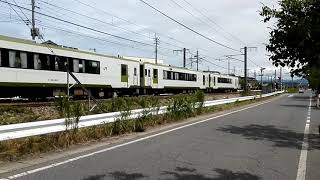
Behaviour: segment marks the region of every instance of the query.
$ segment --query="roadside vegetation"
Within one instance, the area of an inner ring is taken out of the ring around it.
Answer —
[[[81,144],[121,135],[126,134],[143,132],[148,129],[170,123],[179,122],[188,118],[231,109],[237,107],[249,104],[254,102],[261,101],[260,99],[233,103],[205,108],[204,106],[205,97],[203,91],[198,91],[194,94],[173,96],[167,103],[168,107],[168,113],[159,115],[160,103],[159,104],[160,99],[156,97],[150,96],[139,98],[126,98],[128,97],[114,98],[106,107],[113,111],[120,111],[121,113],[115,122],[92,127],[78,129],[78,125],[80,117],[88,113],[85,106],[77,102],[69,101],[64,97],[63,97],[56,102],[56,107],[61,116],[65,116],[66,122],[66,131],[60,133],[56,133],[19,139],[0,142],[0,161],[16,161],[28,157],[37,156],[42,153],[56,151],[66,149],[73,145]],[[146,109],[139,118],[135,120],[131,120],[130,117],[132,108],[138,106]]]
[[[65,99],[59,99],[55,100],[54,106],[29,107],[17,106],[0,106],[0,125],[4,125],[45,120],[64,118],[66,114],[62,111],[65,111],[60,107],[69,108],[64,107]],[[150,106],[154,107],[157,106],[166,106],[172,98],[179,95],[174,96],[163,97],[157,96],[150,96],[128,97],[122,97],[114,98],[106,100],[99,100],[101,108],[102,109],[96,108],[91,112],[88,111],[88,104],[82,101],[81,101],[82,115],[87,115],[98,114],[108,112],[115,112],[120,111],[124,103],[127,101],[133,103],[129,106],[134,109],[144,108]],[[241,95],[236,93],[237,94],[210,94],[205,96],[205,100],[211,100],[231,98],[235,97],[239,97]]]
[[[299,89],[297,88],[289,88],[288,87],[287,92],[291,94],[296,93],[300,92],[299,91]]]

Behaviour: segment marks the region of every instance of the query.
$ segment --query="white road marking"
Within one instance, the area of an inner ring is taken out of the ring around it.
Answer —
[[[294,96],[292,93],[291,95],[287,96],[290,98]]]
[[[209,121],[222,117],[233,114],[262,105],[270,102],[274,100],[270,100],[265,102],[254,105],[244,108],[238,110],[223,114],[210,118],[192,123],[174,128],[169,130],[138,139],[132,141],[117,145],[104,149],[98,151],[83,155],[63,161],[58,163],[54,163],[46,166],[31,170],[10,176],[6,178],[0,179],[1,180],[7,180],[14,179],[32,174],[42,171],[59,166],[75,161],[92,156],[98,154],[102,153],[119,148],[125,146],[132,144],[149,139],[165,134],[182,129],[187,127],[192,126]]]
[[[310,101],[308,109],[306,125],[305,127],[303,140],[301,152],[300,157],[297,174],[296,180],[305,180],[306,176],[306,170],[307,156],[309,145],[309,135],[310,127],[311,113],[312,97],[310,97]]]

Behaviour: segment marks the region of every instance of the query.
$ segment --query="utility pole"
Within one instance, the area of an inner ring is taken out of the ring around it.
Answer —
[[[282,79],[282,67],[280,67],[280,88],[281,92],[283,88]]]
[[[228,75],[230,75],[230,59],[228,59]]]
[[[193,58],[191,54],[190,60],[191,62],[190,61],[191,68],[192,70],[193,66]]]
[[[183,52],[183,67],[186,68],[186,51],[190,49],[183,48],[182,50],[173,50],[173,52]]]
[[[186,48],[183,48],[183,67],[186,68]]]
[[[244,48],[244,91],[245,93],[248,92],[247,81],[247,49],[248,49],[246,45]]]
[[[36,8],[35,4],[35,0],[31,0],[32,12],[32,24],[31,35],[33,40],[35,40],[35,37],[38,36],[39,36],[39,29],[35,27],[35,8]]]
[[[261,79],[261,90],[263,86],[263,71],[267,68],[262,68],[261,66],[260,72],[261,70],[261,75],[260,73]]]
[[[156,34],[155,32],[155,64],[159,63],[158,62],[158,49],[159,39]]]
[[[199,51],[197,49],[197,56],[196,54],[197,62],[197,72],[199,69]]]

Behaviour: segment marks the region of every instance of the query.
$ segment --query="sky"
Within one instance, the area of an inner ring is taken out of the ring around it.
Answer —
[[[97,32],[79,27],[37,14],[36,15],[36,25],[45,40],[50,40],[59,44],[86,50],[96,49],[96,52],[110,55],[133,56],[155,58],[155,35],[159,40],[158,57],[168,64],[179,66],[183,65],[183,54],[172,50],[190,49],[187,54],[188,59],[193,56],[199,51],[200,62],[199,69],[217,71],[228,74],[228,61],[226,55],[242,54],[241,48],[245,46],[256,47],[248,50],[248,64],[249,74],[252,78],[255,72],[259,76],[261,67],[266,68],[264,75],[274,75],[275,69],[279,72],[279,68],[275,68],[269,60],[265,45],[268,41],[271,24],[265,24],[259,15],[262,5],[276,6],[277,0],[201,0],[143,0],[162,12],[195,31],[218,43],[215,43],[185,28],[151,8],[139,0],[36,0],[36,11],[64,20],[100,31]],[[0,34],[10,36],[27,39],[31,39],[30,28],[31,12],[21,9],[0,2]],[[230,73],[243,74],[243,56],[234,56],[237,60],[230,60]],[[6,0],[29,9],[31,0]],[[187,60],[187,65],[191,69],[191,60]],[[284,76],[288,78],[289,74],[284,71]],[[193,62],[193,69],[195,69],[195,62]],[[111,34],[118,37],[106,35]]]

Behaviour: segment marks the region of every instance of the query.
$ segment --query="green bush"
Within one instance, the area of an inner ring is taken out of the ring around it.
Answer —
[[[299,89],[297,88],[288,88],[287,91],[289,93],[298,93],[299,91]]]

